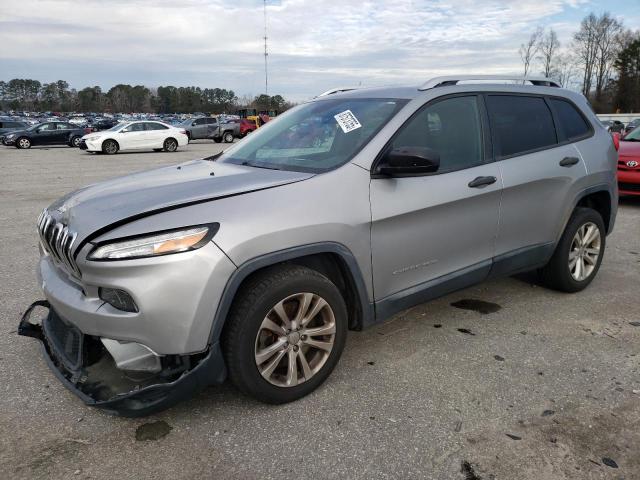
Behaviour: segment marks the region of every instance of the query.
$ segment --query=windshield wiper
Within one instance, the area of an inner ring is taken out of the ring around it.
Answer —
[[[218,153],[208,157],[203,158],[203,160],[212,161],[214,161],[221,156],[224,152],[225,151],[222,151]]]
[[[243,166],[248,166],[258,168],[274,170],[281,170],[281,169],[277,167],[261,165],[253,163],[248,161],[245,161],[240,164]]]

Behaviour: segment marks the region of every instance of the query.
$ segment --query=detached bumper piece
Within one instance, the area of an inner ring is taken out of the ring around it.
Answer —
[[[199,355],[169,356],[162,357],[162,370],[158,373],[130,372],[118,369],[113,359],[98,337],[86,335],[60,317],[46,300],[33,303],[25,312],[20,322],[18,330],[19,335],[35,338],[41,341],[45,359],[53,372],[64,385],[88,405],[104,409],[112,413],[127,417],[145,416],[165,409],[191,396],[209,385],[222,383],[226,377],[226,370],[219,343],[212,345],[208,351]],[[38,323],[33,323],[31,319],[35,307],[47,309],[49,313]]]

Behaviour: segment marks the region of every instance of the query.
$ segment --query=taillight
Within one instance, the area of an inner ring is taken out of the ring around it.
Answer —
[[[181,131],[180,129],[180,133],[184,134],[185,135],[187,134],[186,130],[182,129]]]
[[[618,151],[620,146],[620,134],[615,132],[612,134],[613,143],[616,151]]]

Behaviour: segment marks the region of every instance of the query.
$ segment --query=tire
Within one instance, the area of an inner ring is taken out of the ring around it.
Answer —
[[[541,279],[545,285],[553,289],[565,292],[572,293],[580,291],[587,287],[595,277],[600,267],[605,250],[606,234],[604,223],[600,213],[590,208],[578,207],[573,213],[548,264],[540,270]]]
[[[229,132],[225,132],[225,133],[223,136],[224,143],[233,143],[234,137],[233,133]]]
[[[110,140],[105,140],[102,144],[102,152],[108,155],[112,155],[117,153],[119,149],[119,146],[117,142],[109,139]]]
[[[222,138],[216,138],[214,137],[213,139],[215,143],[220,143],[222,142]]]
[[[174,152],[177,150],[178,146],[178,142],[173,138],[167,138],[164,142],[163,146],[163,150],[167,152]]]
[[[22,149],[27,149],[31,148],[31,144],[30,140],[26,137],[21,137],[16,140],[15,145],[17,148]]]
[[[292,265],[280,265],[258,274],[242,287],[235,299],[223,332],[222,345],[230,380],[242,392],[266,403],[279,404],[294,401],[310,393],[323,383],[330,374],[340,358],[346,339],[348,319],[345,302],[337,287],[328,279],[316,271],[304,267]],[[281,304],[283,314],[289,314],[292,320],[298,312],[308,298],[306,313],[313,312],[319,304],[323,305],[316,314],[296,330],[294,322],[290,324],[294,329],[288,334],[275,309]],[[263,325],[268,320],[281,327],[278,334]],[[325,333],[306,336],[304,332],[320,329]],[[269,355],[263,353],[268,347],[276,348]],[[311,346],[311,342],[320,342],[321,347]],[[274,369],[267,368],[274,363]],[[322,299],[326,304],[318,303]]]
[[[79,136],[73,136],[70,140],[69,144],[70,146],[75,148],[79,148],[81,141],[81,137]]]

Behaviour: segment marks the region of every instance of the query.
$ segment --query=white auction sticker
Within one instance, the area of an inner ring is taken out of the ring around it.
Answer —
[[[337,122],[340,126],[344,133],[347,133],[361,127],[362,126],[358,120],[355,116],[349,109],[334,116]]]

